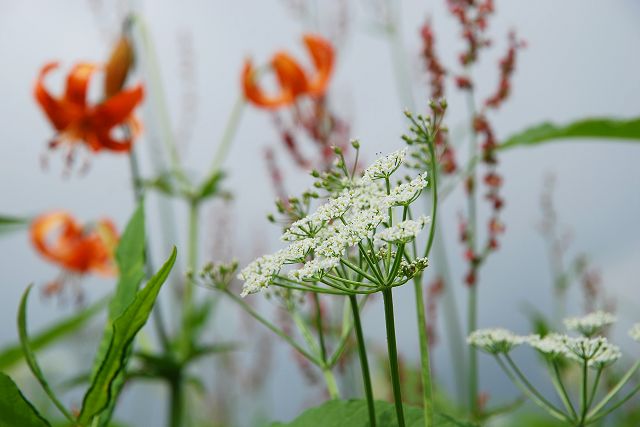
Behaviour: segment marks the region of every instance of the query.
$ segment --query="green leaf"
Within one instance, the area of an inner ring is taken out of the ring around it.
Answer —
[[[5,215],[0,215],[0,234],[3,234],[12,232],[27,228],[31,220],[30,218],[24,218]]]
[[[98,371],[83,399],[83,403],[79,418],[80,425],[89,425],[93,418],[98,415],[114,401],[117,397],[113,392],[112,386],[114,382],[126,367],[126,362],[135,337],[142,328],[148,319],[158,294],[162,285],[166,280],[175,262],[176,256],[176,249],[174,248],[169,258],[156,274],[151,278],[145,287],[138,292],[134,299],[117,319],[113,323],[110,344]]]
[[[27,332],[26,307],[27,305],[28,297],[33,285],[28,286],[23,295],[20,304],[18,314],[18,326],[19,336],[23,352],[27,363],[30,369],[46,393],[54,404],[67,419],[73,422],[75,420],[64,406],[57,398],[55,394],[50,387],[43,374],[38,364],[30,344]]]
[[[109,305],[109,312],[103,335],[97,350],[91,375],[91,382],[93,381],[103,361],[111,343],[113,321],[121,315],[134,299],[140,284],[145,275],[145,258],[146,254],[145,239],[144,205],[140,204],[129,221],[123,233],[117,248],[115,256],[118,267],[119,277],[113,297]],[[124,383],[124,377],[122,373],[112,384],[111,394],[117,397]],[[112,406],[103,412],[101,425],[105,425],[111,415],[116,399],[112,399]]]
[[[588,138],[634,140],[640,141],[640,118],[624,120],[609,118],[591,118],[581,120],[565,125],[558,125],[553,123],[547,122],[528,128],[523,131],[509,137],[498,147],[501,149],[507,149],[522,146],[529,146],[560,139],[573,139],[577,138],[582,139]]]
[[[330,400],[319,406],[309,409],[293,421],[289,423],[274,423],[270,427],[341,427],[345,426],[354,427],[369,427],[367,404],[365,400]],[[375,401],[377,425],[381,427],[394,427],[398,425],[396,417],[395,406],[391,403],[383,401]],[[424,425],[422,409],[405,405],[404,410],[406,427],[420,427]],[[435,424],[439,427],[474,427],[476,426],[465,421],[459,421],[445,414],[437,414]]]
[[[107,299],[101,299],[92,305],[72,315],[61,320],[57,323],[44,329],[36,334],[31,338],[29,343],[33,352],[39,351],[56,342],[60,339],[75,332],[83,326],[88,320],[101,311],[106,304]],[[0,371],[7,371],[22,360],[25,357],[20,343],[3,348],[0,352]]]
[[[50,423],[42,417],[29,401],[25,397],[9,376],[0,371],[0,427],[51,427]]]
[[[203,182],[198,191],[198,199],[205,199],[214,196],[218,193],[219,189],[219,184],[224,175],[221,171],[219,171],[212,174]]]

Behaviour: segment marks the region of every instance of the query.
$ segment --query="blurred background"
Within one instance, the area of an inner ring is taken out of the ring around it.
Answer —
[[[23,1],[0,0],[0,53],[2,60],[0,87],[0,213],[27,217],[62,207],[85,221],[108,216],[122,229],[134,208],[127,158],[114,154],[91,156],[88,174],[64,177],[62,153],[50,152],[48,169],[40,163],[52,130],[31,96],[34,81],[43,63],[58,59],[65,70],[79,60],[100,61],[106,57],[128,11],[134,10],[145,19],[155,47],[174,134],[186,169],[195,176],[205,176],[234,104],[241,95],[240,72],[246,56],[264,64],[275,50],[286,49],[306,59],[300,36],[305,32],[319,32],[337,42],[338,58],[329,93],[330,107],[349,123],[351,137],[360,138],[365,163],[384,153],[401,148],[407,124],[402,112],[408,105],[398,94],[398,84],[410,86],[417,111],[426,111],[429,80],[420,57],[420,28],[429,16],[436,34],[436,51],[446,67],[458,68],[457,53],[462,49],[457,22],[449,14],[444,0],[402,0],[389,9],[400,14],[400,36],[409,78],[396,82],[391,45],[378,26],[389,5],[382,0],[366,0],[108,1],[103,0]],[[498,252],[490,258],[480,277],[479,327],[505,326],[522,333],[530,331],[530,308],[550,315],[552,307],[552,280],[545,241],[538,228],[543,216],[540,200],[548,174],[555,176],[554,201],[561,229],[572,237],[567,259],[584,252],[600,277],[604,292],[622,321],[613,334],[628,345],[625,330],[639,318],[640,219],[640,144],[574,140],[503,152],[499,169],[504,178],[506,232]],[[628,0],[607,2],[578,0],[522,2],[498,0],[488,33],[495,43],[483,55],[473,74],[483,98],[497,87],[497,63],[507,49],[507,33],[513,28],[528,44],[519,54],[510,99],[490,117],[499,139],[546,120],[562,123],[585,117],[610,116],[623,118],[637,116],[640,105],[640,57],[636,49],[640,40],[640,1]],[[223,168],[227,174],[224,187],[233,193],[233,202],[209,202],[202,211],[201,261],[236,256],[243,265],[260,253],[278,249],[279,228],[265,221],[276,196],[265,159],[265,150],[271,148],[277,157],[288,192],[298,194],[313,182],[288,156],[269,114],[247,105]],[[293,362],[291,351],[273,339],[265,391],[254,395],[234,390],[235,410],[249,408],[238,422],[243,424],[260,417],[287,421],[324,397],[317,387],[311,387]],[[0,237],[0,346],[17,341],[15,319],[19,299],[27,283],[45,284],[58,274],[58,268],[37,257],[24,231]],[[169,239],[184,247],[187,211],[183,203],[167,204],[154,195],[148,202],[152,254],[157,265],[168,253]],[[466,208],[460,188],[443,203],[440,219],[453,276],[456,300],[462,313],[466,304],[464,251],[458,240],[458,214]],[[125,390],[116,417],[133,425],[162,425],[165,389],[161,385],[140,383]],[[99,325],[39,356],[52,380],[70,377],[76,366],[90,365]],[[222,303],[212,336],[244,341],[237,363],[247,363],[258,347],[255,323],[248,327],[234,306]],[[419,363],[411,288],[397,290],[399,349],[407,363]],[[74,302],[32,297],[29,329],[34,330],[77,309]],[[499,401],[514,392],[512,386],[489,358],[481,356],[481,389]],[[447,83],[448,123],[453,139],[464,139],[467,116],[464,98]],[[159,144],[152,131],[161,124],[144,107],[145,133],[137,145],[144,175],[150,175],[150,159]],[[449,348],[440,341],[434,348],[436,377],[450,390],[455,390]],[[378,301],[365,311],[365,336],[384,345],[384,322]],[[89,277],[82,284],[88,302],[108,293],[113,282]],[[44,401],[25,367],[17,371],[17,381],[36,402]],[[157,218],[160,210],[175,216],[179,228],[167,239]],[[206,385],[216,390],[216,364],[210,361],[202,367]],[[60,94],[65,73],[59,70],[47,79],[51,91]],[[582,313],[581,291],[572,287],[569,313]],[[81,391],[64,399],[71,407],[80,405]],[[170,311],[172,292],[165,288],[161,301]],[[443,337],[443,312],[439,309],[437,334]],[[523,352],[522,360],[533,362],[533,356]],[[173,274],[177,282],[184,269]]]

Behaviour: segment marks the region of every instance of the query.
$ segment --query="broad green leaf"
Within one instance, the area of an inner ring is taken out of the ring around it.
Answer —
[[[27,228],[31,220],[28,218],[24,218],[5,215],[0,215],[0,234],[4,234],[22,229]]]
[[[117,319],[113,323],[110,344],[102,362],[89,388],[84,397],[79,419],[80,424],[85,425],[90,424],[93,418],[98,415],[114,401],[117,397],[113,392],[112,386],[114,382],[126,367],[126,362],[135,337],[142,328],[148,319],[161,287],[166,280],[175,262],[176,256],[176,249],[174,248],[169,258],[161,268],[137,294],[134,299]]]
[[[28,286],[23,295],[20,304],[18,314],[18,331],[21,344],[25,359],[30,369],[43,388],[45,392],[60,411],[68,420],[73,421],[73,417],[58,399],[52,389],[51,389],[38,364],[30,344],[27,331],[26,309],[27,305],[28,297],[33,285]]]
[[[50,423],[42,417],[29,401],[25,397],[9,376],[0,371],[0,427],[51,427]]]
[[[584,139],[587,138],[610,139],[633,140],[640,141],[640,118],[625,120],[609,118],[591,118],[577,121],[566,125],[558,125],[553,123],[547,122],[528,128],[523,131],[509,137],[498,147],[501,149],[508,149],[523,146],[536,145],[554,140],[576,138]]]
[[[106,304],[107,299],[102,299],[81,311],[63,319],[51,326],[47,327],[30,338],[30,345],[33,352],[39,351],[56,342],[60,339],[75,332],[83,326],[88,320],[101,311]],[[15,344],[0,350],[0,371],[4,371],[8,370],[21,361],[24,357],[21,344]]]
[[[144,207],[141,203],[129,221],[123,233],[117,248],[115,256],[118,267],[119,277],[113,297],[109,305],[109,312],[102,338],[98,347],[92,370],[91,381],[95,378],[111,342],[113,321],[120,316],[133,300],[145,274],[145,230]],[[124,383],[124,378],[122,374],[113,382],[111,392],[114,396],[118,395]],[[103,420],[106,424],[111,415],[113,407],[109,407],[102,415]],[[116,405],[114,398],[111,405]]]
[[[273,423],[271,427],[365,427],[369,426],[367,403],[363,400],[330,400],[317,407],[309,409],[293,421],[289,423]],[[394,404],[384,401],[375,401],[377,425],[381,427],[398,427]],[[423,409],[405,405],[404,410],[406,427],[424,427]],[[443,414],[436,414],[436,427],[476,427],[465,421],[458,421],[453,418]]]

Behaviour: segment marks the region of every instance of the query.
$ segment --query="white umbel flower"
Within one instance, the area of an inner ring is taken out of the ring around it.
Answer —
[[[431,221],[430,217],[425,216],[421,216],[415,220],[407,220],[400,222],[389,228],[382,230],[375,235],[375,243],[379,245],[385,242],[398,244],[407,243],[413,240],[423,229],[425,225]]]
[[[597,311],[581,317],[571,317],[563,320],[567,329],[579,332],[580,333],[585,336],[590,337],[600,332],[603,328],[616,322],[616,318],[613,314],[602,311]]]
[[[276,253],[263,256],[255,260],[246,267],[239,273],[238,278],[244,281],[243,289],[240,296],[244,297],[249,294],[256,293],[263,289],[268,287],[273,278],[280,270],[287,260],[282,256],[282,252],[276,252]]]
[[[620,352],[618,347],[609,343],[607,339],[603,337],[597,337],[593,338],[585,337],[573,337],[563,336],[563,342],[567,349],[567,356],[579,362],[587,362],[588,366],[597,367],[601,365],[612,363],[620,357]]]
[[[364,177],[372,180],[384,178],[388,178],[393,172],[395,172],[405,159],[407,152],[407,148],[399,150],[378,159],[364,171]]]
[[[318,279],[328,271],[338,266],[340,262],[340,258],[316,258],[305,263],[303,267],[299,269],[290,271],[289,273],[289,277],[296,280],[308,281],[311,280]]]
[[[640,323],[635,323],[629,331],[629,336],[634,340],[638,342],[640,342]]]
[[[564,343],[564,338],[567,336],[555,333],[551,333],[541,338],[539,335],[533,335],[528,337],[527,341],[529,345],[547,357],[553,359],[562,356],[566,357],[568,351]]]
[[[427,180],[427,173],[424,172],[409,182],[403,183],[393,188],[390,193],[386,198],[386,203],[390,206],[404,206],[408,205],[417,199],[421,193],[422,189],[426,187],[428,183]]]
[[[494,328],[490,329],[482,329],[472,332],[467,339],[467,343],[488,353],[493,354],[508,353],[515,347],[525,342],[526,338],[515,334],[508,330],[501,328]]]

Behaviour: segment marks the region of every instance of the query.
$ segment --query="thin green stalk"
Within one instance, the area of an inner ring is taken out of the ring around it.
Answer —
[[[387,337],[388,353],[394,400],[398,422],[398,427],[405,427],[405,423],[401,393],[401,389],[397,350],[395,331],[393,303],[392,290],[388,288],[382,291],[384,304],[386,328]]]
[[[593,383],[590,395],[588,400],[587,407],[590,408],[594,400],[596,394],[597,394],[599,382],[601,378],[603,368],[602,366],[597,369],[597,371],[596,376]]]
[[[478,357],[477,350],[473,347],[469,349],[469,404],[471,409],[471,413],[475,416],[479,416],[478,387]],[[474,332],[477,328],[477,286],[473,285],[469,288],[468,301],[468,333]]]
[[[625,403],[635,395],[640,389],[640,383],[634,389],[623,398],[605,411],[598,414],[591,415],[591,413],[587,416],[586,425],[597,421],[606,416],[617,409]]]
[[[521,371],[510,356],[507,354],[503,354],[508,363],[522,383],[541,401],[556,412],[562,414],[562,411],[556,407],[546,399],[542,395],[527,379],[525,375]],[[563,414],[564,418],[567,416]]]
[[[322,361],[304,349],[287,334],[263,317],[249,305],[239,297],[231,292],[227,289],[222,291],[250,315],[285,341],[311,362],[318,366],[322,366],[323,365]]]
[[[318,331],[318,339],[320,347],[320,352],[322,360],[325,364],[327,361],[327,354],[324,336],[324,331],[322,315],[321,306],[318,293],[312,293],[312,297],[314,302],[316,313],[316,328]]]
[[[528,381],[522,381],[511,372],[499,356],[500,355],[493,355],[501,368],[514,384],[535,403],[540,407],[556,418],[571,424],[571,420],[562,412],[546,401]]]
[[[582,368],[582,377],[581,400],[581,413],[580,422],[579,426],[584,426],[588,410],[588,404],[587,406],[588,398],[588,365],[587,360],[584,360]]]
[[[420,274],[420,277],[414,278],[414,290],[415,294],[417,315],[421,361],[421,373],[423,393],[423,401],[424,423],[425,427],[429,427],[434,426],[433,388],[432,384],[430,362],[428,335],[426,328],[426,319],[424,303],[424,299]]]
[[[552,368],[551,377],[553,383],[555,388],[565,407],[571,414],[572,419],[577,420],[577,414],[569,396],[564,385],[559,369],[556,359],[552,361],[548,363],[548,366]]]
[[[216,173],[221,167],[223,162],[226,157],[234,137],[239,124],[241,120],[244,109],[245,103],[243,96],[239,96],[235,102],[229,118],[227,122],[221,139],[211,165],[211,174]]]
[[[131,174],[132,185],[136,204],[140,206],[144,203],[144,189],[137,159],[134,147],[129,153],[129,163]],[[170,343],[165,325],[164,318],[160,301],[158,300],[153,308],[152,314],[154,325],[163,348],[167,352],[170,348]],[[154,270],[148,249],[148,237],[147,235],[144,247],[145,271],[146,278],[152,277]]]
[[[188,240],[187,267],[189,271],[195,274],[198,263],[198,239],[199,217],[199,203],[194,200],[189,205],[188,234]],[[185,281],[182,297],[182,348],[185,358],[190,350],[191,343],[190,326],[193,301],[193,296],[195,284],[194,280],[188,277]]]
[[[620,391],[633,375],[640,367],[640,360],[638,360],[625,374],[619,381],[595,407],[588,414],[587,418],[590,419],[598,412],[605,407],[614,396]]]
[[[360,360],[365,394],[368,408],[370,427],[376,427],[376,419],[372,388],[366,349],[361,323],[357,299],[355,295],[350,295],[349,298],[353,314],[354,328],[356,335]]]

